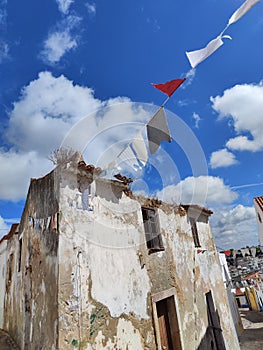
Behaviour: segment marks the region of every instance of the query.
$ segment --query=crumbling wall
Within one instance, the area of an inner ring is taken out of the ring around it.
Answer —
[[[238,343],[229,309],[219,264],[208,221],[209,211],[196,207],[168,205],[157,200],[151,200],[133,196],[126,185],[120,182],[97,178],[95,172],[83,165],[80,167],[67,164],[59,167],[53,172],[42,179],[32,180],[18,235],[10,243],[10,264],[13,274],[7,288],[5,326],[23,349],[94,349],[156,350],[159,340],[156,316],[156,304],[159,299],[173,291],[178,330],[182,350],[209,348],[210,336],[207,309],[206,294],[211,293],[217,313],[220,319],[226,350],[239,349]],[[156,208],[164,250],[152,253],[147,249],[141,206]],[[199,212],[195,217],[201,247],[195,247],[191,226],[189,209]],[[21,239],[22,241],[22,253],[20,258]]]
[[[20,346],[22,350],[49,349],[57,349],[57,289],[58,267],[57,253],[59,224],[58,195],[58,190],[55,171],[42,178],[37,180],[33,179],[31,182],[26,203],[22,217],[18,234],[8,242],[9,246],[9,258],[7,275],[11,276],[7,281],[7,288],[5,310],[5,320],[4,327],[13,337]]]
[[[216,310],[220,318],[226,349],[240,349],[228,306],[225,290],[208,221],[209,211],[200,211],[196,217],[198,231],[201,247],[195,247],[187,208],[167,205],[155,200],[149,201],[132,196],[124,184],[95,178],[95,192],[89,196],[92,205],[82,207],[82,188],[88,188],[93,181],[92,176],[83,174],[80,176],[73,172],[65,172],[62,177],[62,184],[60,202],[61,215],[59,248],[60,264],[58,304],[59,304],[59,349],[72,349],[77,348],[90,349],[157,349],[156,326],[154,322],[152,296],[174,288],[174,294],[182,349],[202,349],[209,348],[208,323],[206,293],[211,292],[213,297]],[[164,247],[164,251],[149,254],[146,244],[141,209],[142,204],[157,207]]]
[[[80,178],[73,173],[69,172],[64,174],[67,180],[61,180],[65,185],[61,190],[61,207],[62,217],[60,225],[59,255],[60,259],[59,288],[59,349],[72,349],[79,346],[84,349],[155,349],[155,343],[152,322],[150,299],[150,281],[146,270],[142,268],[136,247],[144,242],[144,232],[140,227],[141,219],[138,202],[130,200],[122,191],[126,188],[123,184],[99,179],[95,181],[96,194],[92,201],[92,210],[85,209],[81,206],[82,202],[79,197],[83,188],[88,188],[93,179],[88,176]]]

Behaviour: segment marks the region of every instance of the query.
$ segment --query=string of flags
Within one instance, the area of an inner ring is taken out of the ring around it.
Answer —
[[[187,78],[182,79],[178,79],[172,80],[166,83],[160,84],[151,84],[156,88],[166,94],[169,97],[164,102],[146,125],[147,133],[148,145],[150,153],[153,154],[157,151],[160,146],[162,140],[170,143],[172,140],[170,132],[167,121],[166,114],[164,109],[164,105],[176,90]],[[132,140],[119,154],[116,159],[108,165],[108,170],[113,170],[118,164],[118,162],[123,163],[121,162],[129,163],[135,170],[139,169],[147,163],[148,157],[148,153],[146,144],[144,139],[142,135],[142,129],[144,129],[145,125],[143,127],[136,135]]]
[[[151,154],[154,154],[159,148],[161,141],[171,142],[172,140],[167,121],[164,106],[176,90],[183,84],[187,77],[180,79],[176,79],[163,83],[158,84],[152,83],[155,88],[167,95],[166,99],[159,108],[150,120],[142,129],[146,126],[147,131],[148,147]],[[229,26],[236,22],[248,12],[259,0],[246,0],[230,17],[226,26],[218,36],[210,41],[204,48],[192,51],[187,51],[186,55],[192,68],[194,68],[211,55],[220,47],[224,44],[223,39],[233,39],[228,35],[224,35]],[[142,131],[141,129],[132,140],[119,154],[116,159],[108,165],[108,170],[113,170],[118,165],[118,161],[129,163],[136,170],[146,165],[148,158],[148,153],[146,144],[142,135]]]
[[[237,21],[247,13],[259,0],[246,0],[232,15],[229,20],[227,25],[219,35],[214,39],[209,42],[205,48],[189,52],[185,52],[192,68],[194,68],[200,63],[210,56],[213,53],[220,47],[224,44],[223,40],[224,38],[233,39],[228,35],[224,35],[225,31],[227,30],[229,26]]]

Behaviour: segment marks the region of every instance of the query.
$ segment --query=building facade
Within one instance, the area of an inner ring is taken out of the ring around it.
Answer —
[[[3,324],[23,350],[50,349],[124,350],[163,349],[183,350],[202,349],[239,350],[239,345],[227,298],[218,258],[209,225],[210,210],[193,205],[174,206],[155,199],[146,198],[134,195],[129,189],[127,178],[119,176],[119,181],[100,178],[100,170],[84,163],[79,154],[70,162],[59,166],[43,178],[32,179],[18,233],[7,240],[8,249]]]
[[[256,213],[257,222],[258,228],[258,237],[260,246],[263,246],[263,196],[259,196],[261,197],[255,197],[254,200],[254,205]]]

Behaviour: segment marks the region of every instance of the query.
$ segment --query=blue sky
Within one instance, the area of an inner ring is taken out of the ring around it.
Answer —
[[[134,102],[160,106],[166,96],[151,86],[151,82],[160,83],[187,76],[187,80],[174,94],[166,105],[168,122],[174,141],[170,144],[163,144],[160,150],[151,156],[149,163],[136,179],[137,187],[150,195],[157,195],[167,201],[186,203],[192,199],[191,190],[195,184],[198,193],[206,193],[205,205],[214,211],[211,220],[212,229],[216,244],[220,248],[237,248],[258,243],[256,220],[253,204],[253,197],[263,195],[262,157],[263,153],[263,95],[262,72],[263,48],[261,44],[263,31],[263,2],[259,2],[241,19],[229,27],[226,33],[233,39],[224,39],[224,45],[193,70],[184,52],[202,48],[222,31],[234,11],[242,4],[243,0],[198,0],[129,1],[123,0],[101,1],[53,0],[48,1],[30,0],[23,2],[0,0],[0,122],[1,134],[0,163],[0,235],[5,233],[11,223],[20,218],[30,178],[42,176],[53,168],[47,157],[51,151],[60,146],[64,138],[81,119],[90,116],[93,121],[98,117],[93,113],[102,107],[111,106],[114,113],[114,104]],[[112,120],[113,126],[122,121],[137,123],[134,128],[148,120],[146,116],[130,115],[129,105],[121,117]],[[117,144],[120,140],[120,130],[113,128],[108,139]],[[96,162],[93,148],[87,148],[86,162]],[[128,141],[135,135],[132,124],[125,136]],[[177,138],[181,127],[185,136],[180,146]],[[108,147],[106,140],[99,137],[100,147]],[[105,125],[111,125],[110,114],[104,118]]]

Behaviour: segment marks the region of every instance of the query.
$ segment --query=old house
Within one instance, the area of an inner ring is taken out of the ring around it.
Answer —
[[[18,233],[8,240],[7,274],[4,314],[4,329],[8,330],[23,350],[50,349],[102,349],[144,350],[164,349],[183,350],[202,349],[239,350],[239,345],[228,303],[218,257],[212,237],[208,220],[212,212],[195,205],[170,205],[163,202],[134,195],[129,189],[128,179],[119,175],[117,181],[99,177],[100,169],[85,164],[78,153],[70,162],[59,166],[43,178],[32,179]]]

